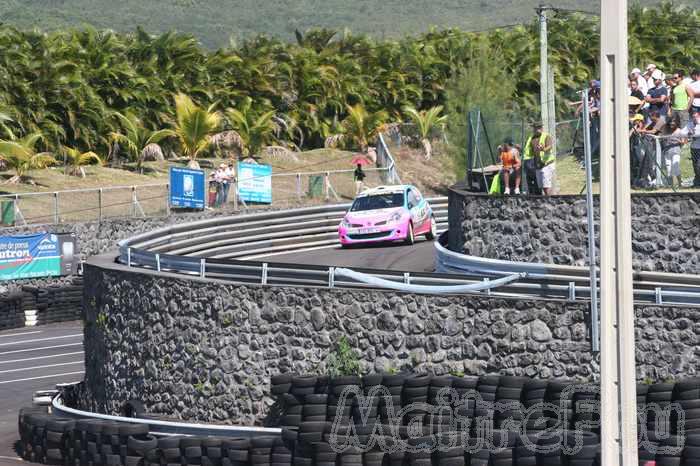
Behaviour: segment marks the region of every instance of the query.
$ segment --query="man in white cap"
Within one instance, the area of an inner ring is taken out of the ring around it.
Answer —
[[[643,77],[646,81],[648,91],[649,90],[655,87],[654,78],[653,80],[653,75],[657,68],[655,64],[649,64],[646,69],[646,71],[643,76]]]
[[[664,85],[664,76],[661,70],[656,69],[652,74],[652,79],[654,83],[654,87],[649,89],[645,100],[649,105],[649,112],[658,112],[664,119],[668,114],[669,93],[667,88]]]
[[[642,75],[640,68],[635,68],[631,71],[630,80],[635,79],[638,85],[638,89],[642,94],[645,97],[648,91],[648,88],[646,80]]]

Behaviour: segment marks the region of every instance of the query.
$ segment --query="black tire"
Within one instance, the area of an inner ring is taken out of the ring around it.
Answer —
[[[127,440],[127,447],[129,452],[137,455],[144,456],[150,450],[158,448],[158,440],[155,436],[147,435],[140,439],[133,436],[129,436]]]
[[[327,410],[327,406],[324,404],[313,405],[304,405],[303,410],[303,417],[305,418],[309,416],[315,416],[326,415]]]
[[[407,245],[412,245],[415,243],[415,239],[413,225],[410,221],[408,225],[408,229],[404,243]]]

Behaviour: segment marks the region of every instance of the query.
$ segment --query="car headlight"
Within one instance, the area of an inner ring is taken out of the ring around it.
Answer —
[[[397,212],[396,212],[389,217],[388,222],[391,223],[397,223],[401,221],[402,217],[401,213]]]
[[[351,224],[346,220],[348,219],[343,218],[341,222],[341,227],[346,228],[351,228]]]

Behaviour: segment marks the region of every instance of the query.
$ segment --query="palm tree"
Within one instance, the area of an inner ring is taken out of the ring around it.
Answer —
[[[22,182],[27,171],[34,169],[44,168],[57,162],[55,158],[50,153],[44,152],[36,152],[36,144],[44,137],[39,133],[32,133],[21,138],[5,140],[0,140],[0,158],[9,169],[14,170],[15,175],[8,179],[5,183],[13,184]]]
[[[387,120],[389,119],[387,112],[381,111],[372,113],[368,112],[362,103],[354,106],[346,106],[347,114],[346,118],[341,122],[341,132],[326,138],[326,147],[335,147],[342,144],[359,148],[363,152],[367,152],[370,141],[375,139],[381,132],[388,128]]]
[[[69,147],[63,147],[65,169],[67,174],[84,178],[86,177],[86,175],[83,167],[94,163],[101,165],[103,160],[95,153],[91,151],[81,153],[80,150]]]
[[[164,159],[163,151],[159,144],[163,139],[176,135],[174,131],[167,129],[152,131],[144,127],[140,119],[130,113],[122,114],[117,112],[113,114],[119,121],[123,128],[123,132],[111,132],[110,137],[113,144],[118,144],[119,148],[125,150],[128,155],[130,160],[136,163],[136,167],[139,172],[142,172],[142,166],[144,161],[148,158],[159,160]]]
[[[174,132],[180,143],[184,155],[190,159],[188,167],[198,169],[199,165],[196,160],[199,154],[209,148],[213,137],[220,129],[222,118],[220,114],[214,110],[214,105],[205,109],[195,104],[189,96],[180,93],[175,96],[176,112],[176,121]]]
[[[238,146],[243,156],[255,156],[260,154],[261,149],[265,146],[269,146],[275,141],[275,133],[280,129],[274,119],[275,115],[275,110],[266,111],[261,113],[256,112],[252,107],[252,98],[246,97],[238,108],[230,108],[226,110],[226,117],[231,126],[234,133],[238,135]]]
[[[426,110],[420,111],[410,106],[405,106],[404,111],[416,126],[423,148],[424,157],[428,161],[432,155],[432,146],[430,140],[430,134],[435,127],[443,124],[447,121],[447,116],[441,114],[443,110],[443,106],[436,106]]]

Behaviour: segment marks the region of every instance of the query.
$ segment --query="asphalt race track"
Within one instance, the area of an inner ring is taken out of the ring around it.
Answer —
[[[384,270],[396,270],[410,272],[431,272],[435,271],[434,256],[434,248],[432,242],[420,238],[414,245],[409,246],[399,243],[358,246],[343,250],[340,245],[312,250],[278,255],[257,256],[252,260],[307,265],[323,265],[352,268],[366,268]]]
[[[15,453],[14,444],[18,438],[17,425],[17,417],[19,409],[24,406],[31,406],[33,392],[38,390],[53,389],[57,383],[66,383],[82,380],[84,374],[83,331],[81,322],[69,322],[37,327],[29,327],[0,332],[0,465],[19,464],[20,460]]]

